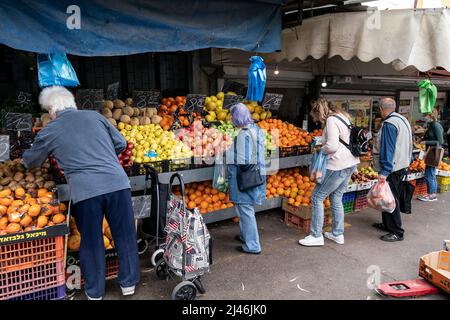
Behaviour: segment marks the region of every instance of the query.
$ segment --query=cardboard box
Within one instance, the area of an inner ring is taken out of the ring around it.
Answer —
[[[443,250],[450,252],[450,240],[444,240],[443,245]]]
[[[446,293],[450,294],[450,252],[445,251],[441,250],[443,251],[432,252],[420,258],[419,275],[434,285],[440,288],[446,292]]]
[[[288,199],[284,198],[283,197],[282,210],[283,210],[292,214],[305,220],[311,219],[312,217],[312,210],[310,206],[303,206],[303,205],[299,207],[292,205],[288,203]],[[331,213],[331,208],[327,208],[326,210],[325,208],[325,215]]]

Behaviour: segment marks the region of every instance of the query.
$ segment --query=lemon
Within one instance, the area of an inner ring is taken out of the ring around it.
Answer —
[[[125,124],[123,122],[119,122],[118,127],[117,125],[118,130],[123,130],[125,128]]]
[[[130,131],[131,131],[132,127],[132,126],[127,124],[125,127],[125,130]]]
[[[216,96],[218,100],[223,100],[224,98],[224,92],[218,92]]]

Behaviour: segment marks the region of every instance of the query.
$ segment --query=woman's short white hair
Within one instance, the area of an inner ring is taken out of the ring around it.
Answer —
[[[39,98],[39,102],[43,109],[48,111],[51,107],[51,111],[55,113],[62,111],[66,109],[77,109],[74,96],[71,92],[64,87],[60,86],[52,86],[43,89],[40,94]]]

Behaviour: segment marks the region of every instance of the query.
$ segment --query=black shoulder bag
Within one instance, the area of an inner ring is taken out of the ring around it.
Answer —
[[[264,184],[265,178],[260,171],[260,167],[257,160],[256,162],[257,163],[249,164],[237,164],[237,181],[238,189],[242,192],[255,188]],[[255,157],[257,159],[257,142],[253,136],[250,129],[250,137],[252,141],[253,149],[253,154]],[[241,130],[249,130],[245,128]],[[235,148],[237,145],[235,142]],[[237,136],[236,139],[237,142]]]

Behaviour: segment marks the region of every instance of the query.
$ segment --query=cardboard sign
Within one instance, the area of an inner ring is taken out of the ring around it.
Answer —
[[[237,94],[238,95],[244,95],[244,91],[246,86],[237,82],[229,80],[226,80],[223,86],[222,91],[222,92],[226,93],[229,92],[233,92]]]
[[[184,108],[187,112],[191,113],[192,112],[196,112],[200,113],[202,112],[205,101],[206,95],[200,94],[188,94]]]
[[[235,104],[242,102],[243,98],[243,96],[239,95],[231,95],[225,94],[224,96],[223,109],[229,109]]]
[[[21,106],[22,107],[27,107],[31,105],[32,103],[32,94],[27,92],[20,91],[17,93],[16,100],[16,104]]]
[[[110,84],[107,86],[106,95],[106,99],[111,100],[113,100],[118,99],[119,93],[119,86],[120,86],[119,82],[115,82],[115,83]]]
[[[52,237],[65,235],[70,233],[69,227],[65,224],[60,224],[55,226],[47,227],[43,228],[43,229],[26,232],[11,234],[0,236],[0,245],[14,244],[15,243]]]
[[[0,161],[10,160],[10,151],[9,136],[7,135],[0,135]]]
[[[156,107],[159,106],[160,102],[161,93],[157,90],[153,89],[149,91],[142,91],[134,90],[132,95],[134,106],[140,108],[152,107]]]
[[[81,89],[76,91],[76,98],[77,108],[81,110],[99,110],[103,107],[104,93],[104,89]]]
[[[283,99],[283,95],[281,94],[270,93],[266,93],[262,104],[263,109],[268,110],[266,109],[273,111],[278,111],[280,107],[282,99]]]
[[[32,127],[32,114],[26,113],[12,113],[8,112],[5,116],[5,127],[7,130],[18,131],[31,131]]]

